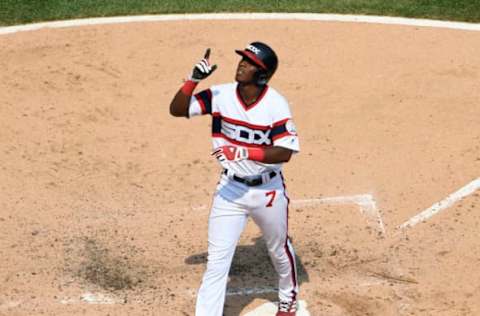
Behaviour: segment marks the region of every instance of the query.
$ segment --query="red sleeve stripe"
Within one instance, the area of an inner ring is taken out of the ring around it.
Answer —
[[[209,89],[205,91],[207,91],[207,97],[209,101],[209,107],[207,107],[208,114],[209,113],[213,112],[212,111],[211,105],[212,103],[212,91]]]
[[[278,126],[285,124],[289,119],[290,121],[290,118],[286,118],[286,119],[281,120],[274,123],[273,122],[273,127]]]
[[[200,106],[202,110],[202,114],[209,114],[211,113],[212,93],[210,89],[207,89],[195,94],[195,97],[199,103]]]
[[[197,95],[195,95],[195,97],[197,100],[202,110],[202,114],[206,114],[206,107],[204,101]]]

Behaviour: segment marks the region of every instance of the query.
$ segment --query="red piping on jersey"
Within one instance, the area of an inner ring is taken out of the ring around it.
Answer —
[[[285,119],[284,119],[274,123],[273,124],[272,126],[274,127],[279,126],[284,124],[289,120],[291,119],[287,118]]]
[[[206,108],[206,106],[203,100],[200,96],[195,96],[195,97],[197,100],[201,108],[202,112],[202,114],[206,114],[207,113]]]
[[[254,129],[261,130],[269,130],[270,128],[270,126],[264,125],[255,125],[244,121],[238,120],[223,116],[218,112],[211,113],[213,114],[211,115],[215,117],[220,117],[224,120],[230,123],[239,125],[247,127]]]
[[[208,89],[207,92],[207,97],[210,101],[210,113],[211,111],[212,97],[212,93],[211,89]],[[205,113],[208,113],[206,105],[205,106]]]
[[[268,85],[265,85],[262,91],[258,97],[255,102],[249,105],[245,104],[245,103],[239,91],[239,86],[237,83],[236,91],[236,95],[238,100],[245,110],[247,111],[251,109],[255,106],[262,100],[266,93],[269,87]]]
[[[287,236],[284,247],[291,266],[292,281],[293,285],[292,294],[292,299],[295,300],[296,300],[296,293],[295,289],[297,285],[297,283],[295,264],[293,256],[288,246],[288,238]]]
[[[240,120],[233,119],[223,116],[222,115],[222,119],[229,123],[240,125],[254,129],[261,130],[269,130],[270,128],[270,126],[258,125],[251,124]]]
[[[235,140],[230,138],[227,136],[221,133],[212,133],[212,137],[215,138],[222,138],[236,145],[238,145],[246,147],[250,147],[261,148],[270,147],[273,145],[264,145],[252,144]]]
[[[280,173],[284,190],[284,195],[287,200],[287,217],[286,221],[287,231],[287,235],[285,241],[284,248],[285,250],[290,263],[293,287],[292,292],[292,299],[295,300],[296,298],[296,293],[295,289],[297,286],[297,280],[295,264],[295,259],[289,249],[288,244],[289,239],[288,236],[288,222],[289,208],[290,200],[286,193],[286,187],[285,180],[282,173]]]

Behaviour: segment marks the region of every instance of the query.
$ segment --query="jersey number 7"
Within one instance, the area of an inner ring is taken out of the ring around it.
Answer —
[[[265,193],[265,196],[271,196],[269,201],[266,205],[266,207],[272,207],[273,203],[274,200],[276,195],[276,191],[274,190],[272,191],[268,191],[270,192]]]

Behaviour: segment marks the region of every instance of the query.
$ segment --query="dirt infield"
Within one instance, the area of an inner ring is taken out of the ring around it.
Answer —
[[[307,301],[311,315],[480,315],[480,191],[474,192],[425,222],[401,231],[396,227],[480,176],[480,33],[454,30],[368,24],[297,21],[179,21],[93,26],[0,35],[0,161],[0,196],[0,315],[174,315],[193,315],[195,293],[204,270],[208,207],[221,169],[210,156],[209,118],[175,119],[168,115],[169,101],[206,47],[212,47],[212,58],[220,68],[203,86],[232,80],[238,58],[232,51],[254,40],[266,41],[279,52],[280,68],[271,83],[290,100],[303,151],[284,167],[291,200],[372,194],[385,227],[385,235],[367,220],[355,204],[312,203],[291,208],[290,230],[298,256],[302,300]],[[225,315],[241,315],[274,298],[275,277],[257,228],[249,223],[234,259]],[[254,289],[253,294],[245,294],[246,289]]]

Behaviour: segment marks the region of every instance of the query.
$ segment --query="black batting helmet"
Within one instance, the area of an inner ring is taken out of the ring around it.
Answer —
[[[261,85],[265,85],[268,81],[273,75],[277,68],[278,64],[278,59],[276,54],[273,49],[264,43],[260,42],[253,42],[248,45],[244,50],[235,50],[236,53],[247,59],[260,68],[257,74],[257,84]]]

